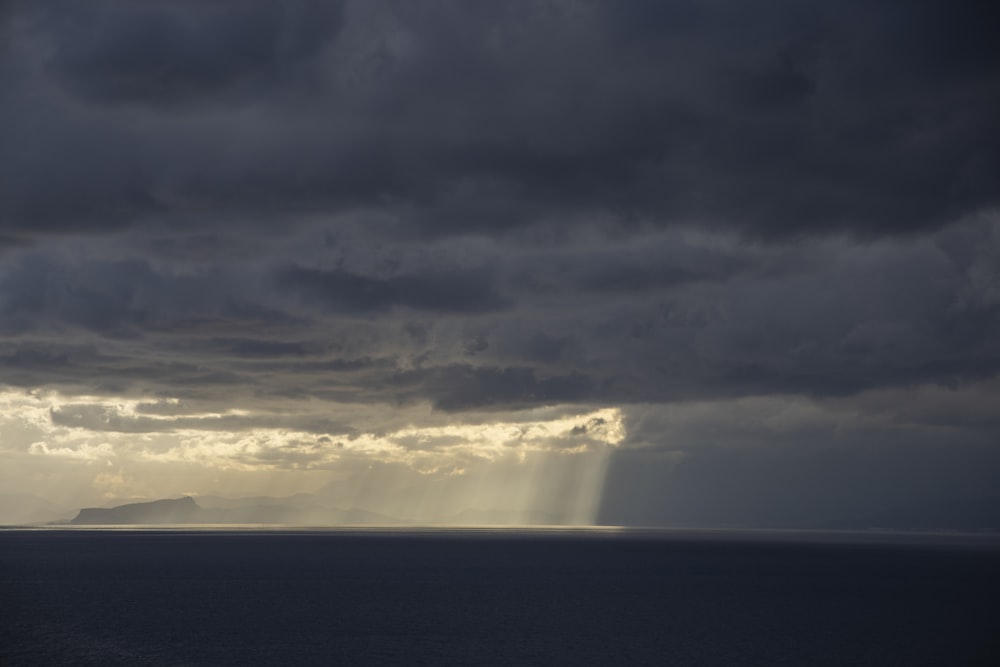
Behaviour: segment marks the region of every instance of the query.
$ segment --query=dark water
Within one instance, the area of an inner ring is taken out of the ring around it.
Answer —
[[[371,532],[0,531],[0,664],[219,664],[366,664],[859,665],[1000,665],[1000,554],[995,542],[898,543],[891,540],[852,541],[663,533]]]

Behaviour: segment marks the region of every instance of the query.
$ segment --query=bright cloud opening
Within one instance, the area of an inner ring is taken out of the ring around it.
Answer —
[[[203,411],[184,408],[179,401],[153,401],[87,396],[70,399],[56,394],[11,392],[0,393],[0,452],[39,481],[54,470],[97,497],[107,499],[117,493],[148,494],[152,497],[193,493],[201,495],[261,495],[294,489],[320,491],[339,507],[360,507],[396,520],[461,523],[555,523],[590,524],[595,520],[609,454],[626,438],[622,412],[619,408],[505,414],[479,423],[451,423],[428,426],[407,425],[382,431],[323,432],[310,428],[317,410],[347,410],[342,406],[312,406],[299,414],[283,414],[278,425],[273,414],[244,409]],[[126,483],[139,478],[144,484]]]

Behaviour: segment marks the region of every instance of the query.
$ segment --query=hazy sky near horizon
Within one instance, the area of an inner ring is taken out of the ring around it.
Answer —
[[[17,0],[0,4],[0,492],[35,494],[68,505],[183,494],[277,495],[343,488],[338,500],[427,519],[471,508],[617,524],[817,521],[903,505],[1000,494],[1000,49],[997,8],[985,1],[878,0],[831,2],[708,0],[326,0],[179,2]]]

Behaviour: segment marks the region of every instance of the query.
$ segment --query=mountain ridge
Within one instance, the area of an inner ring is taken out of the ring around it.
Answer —
[[[110,508],[83,508],[69,523],[73,525],[111,525],[134,524],[158,524],[171,523],[175,524],[198,523],[202,509],[189,495],[176,499],[167,499],[121,505]]]
[[[94,507],[81,509],[75,517],[69,521],[69,525],[154,525],[177,524],[274,524],[297,525],[399,525],[405,522],[387,516],[357,508],[342,509],[303,504],[266,504],[238,505],[234,499],[229,507],[203,507],[191,495],[175,499],[166,499],[120,505],[109,508]]]

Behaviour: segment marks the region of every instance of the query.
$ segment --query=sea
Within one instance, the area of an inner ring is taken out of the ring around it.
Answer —
[[[1000,539],[990,536],[602,529],[402,529],[134,528],[122,529],[0,529],[0,665],[795,665],[1000,665]]]

